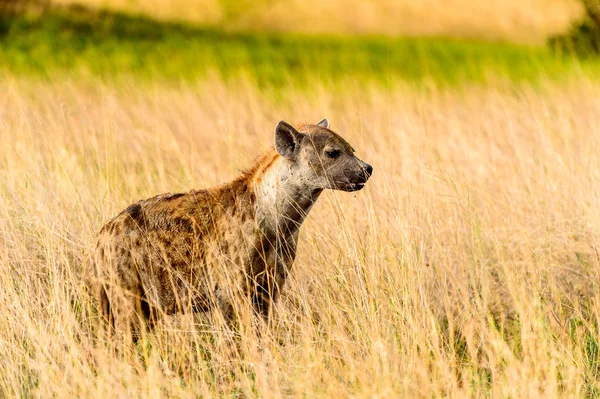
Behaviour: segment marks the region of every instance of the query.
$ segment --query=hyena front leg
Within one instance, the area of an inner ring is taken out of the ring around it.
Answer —
[[[265,270],[256,278],[252,293],[252,304],[255,314],[259,315],[264,321],[268,323],[271,310],[275,301],[278,299],[279,293],[283,287],[287,276],[288,264],[287,259],[278,262],[273,270]]]

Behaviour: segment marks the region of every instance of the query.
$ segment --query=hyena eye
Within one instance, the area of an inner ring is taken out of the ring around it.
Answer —
[[[327,153],[326,154],[329,158],[333,158],[333,159],[337,158],[341,155],[341,151],[337,150],[329,150],[325,152]]]

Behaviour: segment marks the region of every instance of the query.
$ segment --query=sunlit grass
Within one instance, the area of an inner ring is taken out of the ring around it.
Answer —
[[[51,82],[12,75],[0,81],[0,139],[5,144],[0,154],[0,341],[0,392],[5,396],[80,397],[237,397],[463,397],[577,397],[598,394],[598,363],[600,198],[597,188],[600,177],[600,85],[583,77],[567,85],[545,80],[536,85],[472,86],[467,90],[406,85],[366,90],[348,84],[342,94],[316,82],[311,91],[290,88],[277,101],[247,81],[225,82],[218,79],[179,86],[71,79]],[[101,224],[132,202],[162,192],[208,187],[230,180],[272,144],[273,128],[277,120],[316,121],[328,116],[333,125],[376,170],[366,189],[355,194],[328,192],[320,198],[302,230],[298,258],[276,310],[276,325],[259,340],[250,328],[233,344],[218,326],[186,318],[164,322],[131,353],[113,352],[112,343],[98,344],[91,339],[96,320],[81,280]]]
[[[542,42],[549,36],[563,32],[583,14],[579,0],[488,0],[483,2],[476,0],[383,0],[373,1],[351,0],[277,0],[261,1],[239,0],[49,0],[53,3],[76,3],[86,6],[144,15],[167,21],[179,20],[215,26],[229,30],[345,34],[359,35],[370,34],[380,34],[394,36],[440,36],[480,38],[521,42]]]
[[[597,76],[599,61],[592,59],[584,61],[554,53],[546,47],[439,38],[409,38],[314,36],[267,33],[226,33],[214,29],[182,24],[157,22],[147,18],[71,9],[50,11],[40,16],[11,17],[2,21],[3,38],[0,42],[0,70],[13,74],[41,76],[46,78],[81,77],[92,76],[112,79],[116,76],[135,76],[137,80],[201,81],[216,75],[225,80],[249,80],[263,87],[302,86],[310,88],[315,82],[334,83],[352,79],[354,84],[373,83],[388,85],[399,80],[415,82],[420,84],[453,85],[493,82],[499,80],[534,82],[546,78],[566,78],[574,76]]]

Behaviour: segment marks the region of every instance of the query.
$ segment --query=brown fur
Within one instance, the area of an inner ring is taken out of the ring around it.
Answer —
[[[324,173],[324,166],[307,168],[308,162],[329,142],[350,152],[351,147],[339,136],[325,128],[313,125],[303,127],[301,133],[286,125],[294,135],[295,144],[287,135],[284,142],[296,149],[284,156],[274,150],[259,158],[253,167],[234,181],[217,188],[190,191],[184,194],[164,194],[135,203],[104,225],[98,236],[95,259],[98,280],[97,293],[103,314],[111,320],[117,330],[138,333],[143,322],[152,323],[161,313],[170,314],[185,311],[206,311],[219,307],[227,319],[233,318],[236,300],[245,297],[251,299],[254,311],[267,317],[270,303],[277,297],[295,257],[299,228],[323,188],[315,173]],[[276,130],[276,137],[289,132]]]

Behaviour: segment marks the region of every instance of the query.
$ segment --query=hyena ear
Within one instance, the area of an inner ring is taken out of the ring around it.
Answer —
[[[275,129],[275,145],[276,149],[280,155],[286,158],[291,159],[295,158],[298,153],[301,139],[303,134],[299,132],[293,127],[284,121],[280,121]]]
[[[325,118],[323,119],[317,123],[317,127],[318,126],[325,128],[329,128],[330,126],[330,124],[327,118]]]

